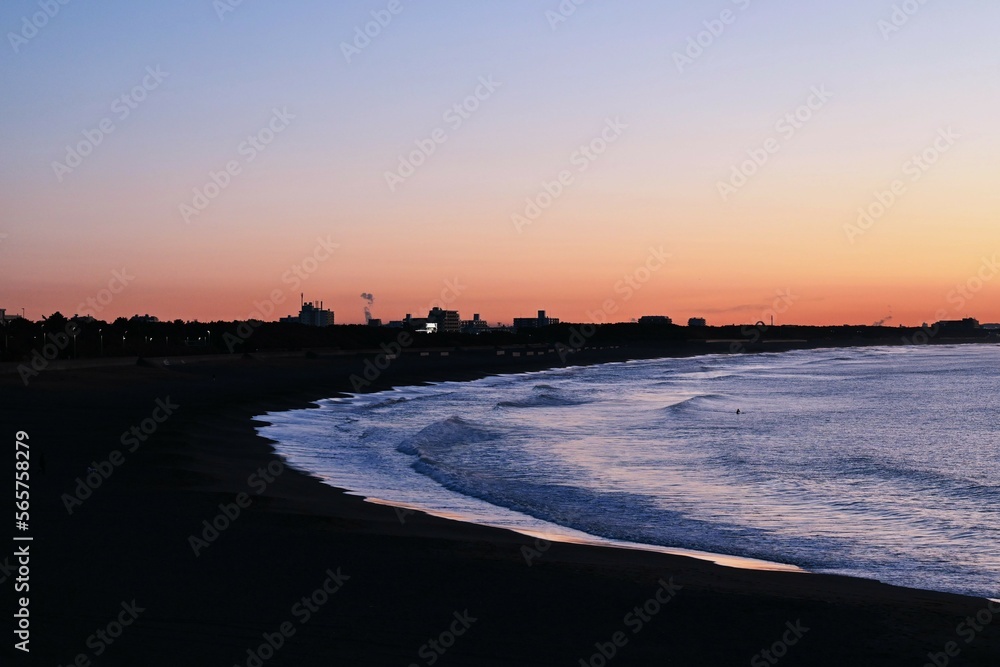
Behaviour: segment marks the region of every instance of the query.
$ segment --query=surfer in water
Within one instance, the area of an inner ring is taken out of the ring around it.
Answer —
[[[741,410],[739,408],[736,410],[736,414],[739,415],[741,414]]]

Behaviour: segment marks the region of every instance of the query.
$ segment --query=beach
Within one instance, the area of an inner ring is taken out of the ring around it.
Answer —
[[[896,587],[850,577],[728,568],[697,559],[650,552],[540,541],[533,537],[366,502],[283,465],[251,419],[268,411],[298,408],[352,389],[352,377],[365,379],[365,391],[427,381],[474,379],[489,373],[533,370],[561,363],[557,354],[512,357],[489,351],[406,351],[370,372],[376,354],[299,354],[147,360],[128,365],[45,370],[25,388],[15,371],[0,375],[8,437],[20,430],[31,436],[31,664],[254,665],[596,665],[703,664],[708,665],[995,664],[1000,657],[1000,623],[982,624],[974,619],[1000,616],[1000,606],[981,599]],[[642,355],[635,350],[610,349],[581,352],[574,362],[600,362]]]

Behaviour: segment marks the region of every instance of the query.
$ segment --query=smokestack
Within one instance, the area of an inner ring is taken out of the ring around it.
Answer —
[[[371,293],[364,292],[359,296],[367,302],[364,308],[365,323],[369,323],[372,319],[370,307],[374,302],[374,295]]]

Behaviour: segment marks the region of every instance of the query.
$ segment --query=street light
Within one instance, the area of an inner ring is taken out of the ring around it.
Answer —
[[[103,356],[103,329],[99,327],[99,337],[100,341],[99,354],[101,356]]]

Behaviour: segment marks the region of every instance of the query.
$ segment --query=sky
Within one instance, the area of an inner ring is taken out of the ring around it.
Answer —
[[[1000,51],[995,37],[1000,5],[982,0],[848,0],[820,3],[769,0],[656,1],[650,0],[358,1],[174,0],[167,2],[8,0],[0,10],[0,307],[37,319],[52,312],[92,314],[103,319],[149,313],[164,319],[272,319],[297,312],[301,293],[335,311],[338,324],[364,321],[362,292],[374,294],[373,315],[389,321],[439,305],[495,323],[543,310],[566,321],[625,321],[645,315],[704,317],[711,323],[892,324],[912,324],[967,317],[1000,322],[1000,188],[996,188]]]

